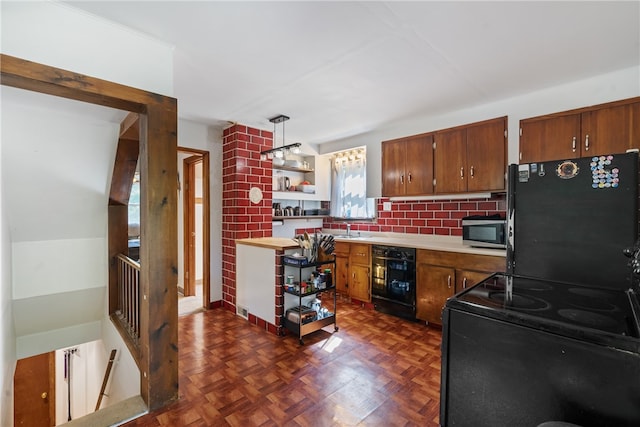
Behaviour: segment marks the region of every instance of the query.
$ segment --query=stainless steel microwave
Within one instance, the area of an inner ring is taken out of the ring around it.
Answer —
[[[490,216],[471,216],[462,218],[462,222],[463,244],[474,247],[495,248],[506,248],[506,230],[507,232],[506,219],[502,216],[498,214]]]

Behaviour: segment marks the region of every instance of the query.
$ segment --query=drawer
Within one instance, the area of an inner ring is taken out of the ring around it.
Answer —
[[[370,250],[371,246],[368,244],[356,243],[352,243],[350,250],[350,259],[352,263],[368,265],[370,264]]]
[[[343,256],[348,257],[350,253],[350,244],[347,242],[335,242],[334,247],[334,253],[338,256]]]
[[[438,251],[419,249],[417,252],[417,262],[425,264],[452,267],[460,269],[476,271],[496,272],[497,271],[504,272],[506,268],[506,258],[502,256],[479,255],[454,252]]]

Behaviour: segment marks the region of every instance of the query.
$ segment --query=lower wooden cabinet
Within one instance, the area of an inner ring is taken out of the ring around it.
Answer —
[[[417,295],[416,306],[416,317],[428,323],[442,324],[441,316],[443,308],[448,298],[461,291],[476,284],[494,272],[504,272],[506,268],[506,259],[502,256],[479,255],[463,253],[427,250],[419,249],[417,253],[416,291]]]
[[[447,299],[455,293],[455,268],[431,265],[424,263],[417,264],[416,278],[417,282],[416,289],[416,317],[429,323],[441,324],[441,314],[443,306]]]
[[[336,254],[336,274],[334,274],[335,279],[336,291],[344,295],[348,295],[348,288],[349,260],[348,256],[345,256]]]
[[[360,301],[367,302],[371,302],[371,258],[370,253],[371,245],[360,243],[336,242],[334,252],[336,256],[336,288],[339,293],[349,296]]]
[[[480,282],[488,277],[492,273],[499,271],[504,271],[504,266],[502,269],[486,272],[488,271],[477,271],[463,270],[457,269],[455,275],[456,273],[456,281],[455,292],[457,293],[462,291]]]

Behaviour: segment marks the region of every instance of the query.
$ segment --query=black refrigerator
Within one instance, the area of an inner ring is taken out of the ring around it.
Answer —
[[[509,166],[508,180],[508,236],[505,274],[497,273],[477,285],[450,298],[443,311],[443,327],[440,425],[445,426],[549,426],[556,422],[581,426],[640,426],[640,313],[638,280],[632,273],[628,256],[638,237],[638,153],[622,153]]]
[[[626,258],[620,254],[623,249],[634,245],[638,232],[638,153],[614,154],[559,161],[518,165],[510,165],[508,202],[511,237],[509,241],[507,271],[512,274],[590,286],[621,289],[630,287],[630,276]]]

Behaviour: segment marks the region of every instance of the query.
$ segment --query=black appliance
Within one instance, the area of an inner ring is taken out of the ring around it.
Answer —
[[[463,244],[474,247],[495,248],[506,249],[506,220],[503,214],[497,214],[486,216],[476,215],[463,217],[461,222],[462,230]]]
[[[533,164],[509,166],[507,274],[497,274],[447,300],[443,314],[443,327],[440,425],[445,426],[512,426],[535,427],[546,422],[562,422],[585,426],[640,426],[640,312],[638,279],[631,274],[634,269],[640,274],[639,249],[634,245],[638,236],[638,153],[628,153]]]
[[[372,250],[372,302],[376,310],[411,320],[416,320],[416,309],[415,305],[416,299],[416,267],[415,262],[416,252],[415,248],[407,248],[373,245]]]

